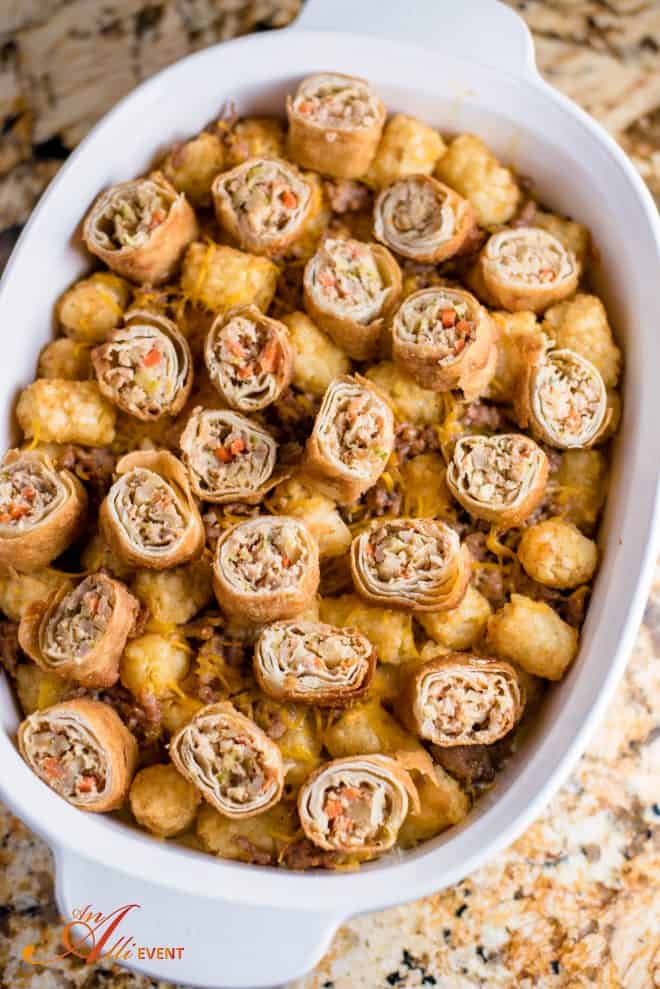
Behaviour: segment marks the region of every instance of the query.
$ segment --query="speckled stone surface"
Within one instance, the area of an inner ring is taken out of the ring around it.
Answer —
[[[357,919],[343,927],[317,970],[287,989],[381,989],[435,986],[439,989],[657,989],[660,985],[660,567],[630,663],[606,718],[574,774],[543,815],[513,846],[459,885],[415,903]],[[534,30],[539,64],[546,77],[605,123],[632,157],[656,196],[660,199],[660,3],[633,0],[512,2]],[[52,895],[52,862],[47,848],[0,806],[0,986],[10,989],[144,989],[157,983],[101,965],[94,970],[68,963],[38,971],[20,961],[24,944],[54,945],[59,933]]]

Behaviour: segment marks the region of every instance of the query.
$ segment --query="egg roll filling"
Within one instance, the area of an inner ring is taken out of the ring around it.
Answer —
[[[291,623],[270,625],[262,634],[258,651],[262,668],[268,678],[285,682],[287,678],[294,677],[298,681],[297,686],[312,691],[319,688],[359,684],[367,674],[372,646],[363,636],[353,631],[316,623]]]
[[[450,466],[448,478],[457,490],[482,506],[515,506],[529,491],[542,466],[543,455],[536,443],[526,436],[519,434],[501,434],[490,437],[482,436],[463,437],[456,445]]]
[[[166,412],[176,396],[181,384],[182,369],[180,356],[173,340],[155,326],[138,325],[128,327],[114,332],[110,340],[94,351],[97,358],[95,365],[100,382],[111,394],[113,400],[128,411],[135,410],[154,417]]]
[[[207,343],[207,362],[212,378],[216,378],[221,391],[229,396],[236,395],[249,400],[252,404],[270,399],[273,388],[273,376],[277,375],[283,360],[283,351],[275,330],[267,324],[259,323],[245,315],[235,315],[218,332],[210,337]]]
[[[52,789],[67,800],[74,800],[78,803],[83,803],[87,800],[92,801],[107,788],[108,765],[105,755],[96,740],[86,727],[78,721],[64,716],[54,719],[45,717],[35,720],[30,732],[30,760]]]
[[[364,547],[368,578],[377,584],[386,585],[396,582],[398,589],[404,590],[408,584],[411,590],[418,590],[426,583],[434,584],[439,576],[455,559],[459,551],[460,543],[457,533],[448,527],[437,525],[432,528],[414,520],[397,520],[384,524],[376,525],[367,536]]]
[[[292,109],[311,123],[323,128],[348,129],[370,128],[379,118],[379,110],[377,102],[367,83],[361,80],[326,74],[314,76],[302,83],[295,96]]]
[[[486,260],[497,267],[499,275],[509,283],[518,283],[522,286],[555,284],[573,275],[575,270],[575,259],[555,237],[540,229],[521,228],[502,231],[490,238],[487,248]]]
[[[532,399],[532,407],[536,418],[550,436],[563,444],[586,443],[599,432],[607,410],[606,391],[601,375],[591,363],[570,351],[565,350],[552,352],[536,371]]]
[[[344,240],[326,239],[309,264],[309,274],[312,288],[320,305],[327,310],[335,310],[359,323],[369,323],[380,315],[388,290],[369,245],[350,239]]]
[[[212,498],[225,492],[254,492],[269,479],[275,465],[276,444],[268,433],[244,418],[231,412],[202,410],[192,418],[181,441],[186,463],[192,475],[194,487],[200,496]]]
[[[274,520],[273,524],[265,525],[241,526],[231,533],[222,546],[220,561],[226,579],[242,590],[267,593],[296,586],[300,580],[310,562],[308,549],[295,526],[290,522]]]
[[[173,198],[156,184],[147,180],[126,185],[121,193],[110,197],[95,221],[95,233],[98,244],[108,250],[141,247],[147,242],[153,231],[167,219]]]
[[[358,779],[353,782],[339,782],[325,790],[322,810],[323,814],[319,822],[329,841],[345,848],[356,848],[380,842],[384,823],[391,814],[392,807],[391,796],[379,780]]]
[[[392,184],[384,193],[381,200],[381,212],[384,236],[395,249],[419,250],[432,248],[453,237],[457,227],[457,217],[447,198],[429,183],[412,176],[404,178]]]
[[[66,497],[66,491],[57,474],[43,463],[35,459],[24,459],[20,457],[10,463],[4,463],[0,469],[0,534],[17,535],[38,525],[61,505]]]
[[[198,768],[202,778],[212,786],[220,800],[239,807],[248,806],[268,796],[275,786],[275,775],[264,752],[255,745],[255,741],[234,725],[208,720],[199,722],[188,736],[189,756]]]
[[[510,681],[504,674],[496,672],[463,671],[451,668],[444,671],[435,671],[422,680],[418,704],[421,714],[421,733],[424,738],[441,739],[441,744],[464,744],[466,740],[474,744],[489,744],[503,736],[517,720],[519,699],[512,693]]]
[[[323,439],[328,452],[332,456],[349,470],[357,474],[370,475],[375,467],[383,468],[390,451],[383,448],[380,441],[385,425],[382,412],[372,393],[355,391],[354,393],[338,394],[334,403],[333,413],[322,425]]]
[[[134,544],[148,551],[166,550],[175,546],[185,533],[186,522],[180,510],[172,487],[156,473],[148,469],[137,467],[124,474],[113,486],[116,515],[129,540]]]
[[[274,160],[263,159],[247,163],[238,170],[222,185],[237,216],[239,225],[252,237],[275,238],[286,232],[304,216],[311,194],[310,186],[292,169]]]
[[[52,661],[53,665],[71,658],[83,658],[94,648],[104,635],[112,616],[115,603],[115,592],[111,583],[93,574],[84,579],[77,587],[63,598],[49,618],[41,634],[41,643],[43,654]]]
[[[459,359],[465,349],[476,339],[477,325],[467,301],[454,299],[440,290],[434,290],[411,298],[401,306],[396,318],[396,335],[402,342],[422,346],[430,346],[434,348],[433,363],[444,367]]]

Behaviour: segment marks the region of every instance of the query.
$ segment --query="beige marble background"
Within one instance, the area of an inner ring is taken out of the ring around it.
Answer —
[[[356,919],[342,928],[316,971],[287,989],[380,989],[434,986],[438,989],[658,989],[660,985],[660,567],[628,669],[604,722],[572,777],[540,819],[510,848],[458,886],[412,904]],[[251,29],[284,25],[297,11],[298,0],[170,0],[148,4],[141,0],[0,0],[0,118],[5,124],[0,143],[0,231],[22,222],[61,159],[101,112],[144,76],[192,49]],[[547,78],[604,123],[626,149],[660,202],[660,3],[640,0],[510,0],[534,31],[539,66]],[[0,805],[0,988],[12,989],[171,989],[168,985],[102,966],[92,970],[67,963],[39,972],[19,961],[24,944],[55,945],[59,930],[52,895],[52,863],[48,849]],[[101,84],[99,66],[114,64],[110,79]]]

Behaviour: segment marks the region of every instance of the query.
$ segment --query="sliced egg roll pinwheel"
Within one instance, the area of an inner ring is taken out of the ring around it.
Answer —
[[[375,388],[363,378],[342,376],[335,379],[327,389],[306,447],[305,469],[319,488],[330,497],[343,504],[351,504],[376,483],[385,468],[394,446],[394,421],[391,409]]]
[[[433,287],[415,292],[402,303],[393,320],[392,329],[394,358],[422,387],[441,392],[461,388],[466,399],[472,401],[484,393],[495,371],[497,356],[495,328],[487,312],[471,294],[461,289],[446,287]]]
[[[312,187],[296,167],[283,160],[262,157],[250,159],[227,172],[219,174],[213,184],[213,197],[218,223],[242,249],[258,255],[278,256],[302,233],[313,203]]]
[[[600,372],[588,359],[569,349],[543,351],[538,350],[530,352],[519,378],[514,404],[514,409],[518,423],[522,428],[528,428],[540,440],[557,449],[583,449],[592,446],[602,438],[609,425],[611,416],[606,389]]]
[[[580,274],[580,266],[574,254],[557,238],[543,229],[531,227],[521,227],[514,229],[506,229],[492,235],[482,250],[475,271],[476,283],[482,285],[488,300],[494,305],[513,312],[526,310],[541,311],[573,294],[577,288]]]
[[[462,437],[456,444],[447,471],[446,480],[452,495],[471,515],[489,522],[501,529],[520,525],[534,512],[544,496],[549,470],[548,458],[542,449],[530,438],[523,434],[504,434],[490,436],[476,435]]]
[[[322,706],[341,707],[360,696],[368,689],[376,667],[376,653],[368,639],[354,628],[340,628],[326,624],[308,621],[290,621],[271,624],[262,631],[255,646],[254,659],[255,674],[263,692],[279,700],[287,700]]]
[[[209,705],[201,709],[173,738],[170,744],[170,756],[175,766],[201,793],[203,797],[221,813],[230,818],[247,818],[264,812],[281,798],[284,781],[284,766],[281,753],[277,745],[255,722],[240,713],[227,702]]]
[[[189,396],[193,379],[192,359],[188,343],[172,321],[160,315],[143,310],[134,310],[126,314],[124,327],[112,331],[106,342],[92,350],[92,362],[101,392],[122,410],[143,421],[155,420],[165,415],[175,416],[182,410]]]
[[[178,193],[161,175],[157,174],[151,177],[124,182],[109,188],[97,198],[84,222],[83,238],[88,249],[117,273],[139,284],[159,284],[167,280],[174,272],[185,249],[197,237],[198,229],[194,211],[183,194]]]
[[[135,738],[125,726],[113,708],[101,701],[80,698],[59,703],[43,710],[37,710],[22,722],[18,730],[18,745],[22,756],[31,769],[60,796],[78,808],[92,812],[106,812],[120,807],[128,792],[137,761],[137,744]]]
[[[304,167],[335,177],[349,179],[358,178],[366,172],[376,152],[386,117],[385,107],[367,82],[361,78],[335,73],[323,73],[304,78],[294,96],[287,99],[287,114],[289,122],[288,152],[292,158]]]
[[[198,407],[192,413],[181,436],[180,443],[183,461],[187,468],[193,492],[203,500],[218,504],[240,501],[250,504],[257,503],[269,489],[282,480],[282,472],[274,474],[277,450],[277,444],[271,435],[260,426],[240,414],[227,410],[215,410]]]
[[[471,559],[468,549],[461,545],[458,533],[444,522],[430,519],[399,518],[388,520],[378,520],[353,539],[351,550],[351,571],[356,590],[365,600],[383,607],[418,612],[450,610],[458,606],[465,594],[469,580]]]
[[[402,278],[398,264],[386,248],[377,244],[368,244],[352,239],[337,239],[327,238],[305,266],[303,282],[304,306],[312,321],[320,327],[353,359],[361,361],[373,358],[377,351],[384,324],[396,308],[401,294]]]
[[[263,623],[296,617],[310,605],[317,592],[319,580],[318,545],[304,524],[296,519],[284,516],[261,516],[239,524],[225,531],[218,541],[213,568],[213,579],[216,596],[221,607],[231,615],[235,615],[256,623]]]
[[[320,848],[346,853],[357,853],[368,857],[385,852],[393,846],[410,808],[419,810],[419,799],[410,775],[395,759],[383,754],[349,756],[328,762],[313,773],[301,787],[298,798],[298,807],[301,824],[307,837]]]
[[[61,553],[82,534],[87,516],[87,495],[80,481],[68,470],[56,469],[48,457],[39,451],[9,450],[0,465],[0,566],[26,573],[47,565]]]
[[[523,691],[516,670],[508,663],[467,653],[449,653],[433,659],[416,668],[409,678],[402,698],[402,711],[409,728],[422,738],[442,747],[493,744],[512,730],[521,717],[525,701]]]
[[[212,382],[228,405],[237,411],[254,412],[264,408],[274,402],[291,382],[293,374],[293,352],[286,326],[279,321],[266,316],[254,305],[232,308],[217,317],[207,335],[205,346],[205,361]]]
[[[21,617],[18,633],[20,645],[42,670],[74,681],[88,687],[110,687],[117,681],[119,674],[119,662],[129,635],[133,629],[140,606],[137,600],[122,583],[102,571],[86,576],[73,590],[64,584],[46,600],[32,604]]]
[[[192,495],[186,471],[180,461],[166,450],[156,451],[140,451],[125,455],[116,464],[117,479],[110,489],[100,508],[99,524],[108,545],[120,561],[128,565],[153,569],[166,569],[187,562],[201,554],[205,540],[204,526]]]
[[[436,264],[449,258],[458,253],[475,228],[474,212],[468,201],[434,178],[424,175],[411,175],[400,178],[381,191],[374,205],[374,231],[376,238],[398,254],[418,262]]]

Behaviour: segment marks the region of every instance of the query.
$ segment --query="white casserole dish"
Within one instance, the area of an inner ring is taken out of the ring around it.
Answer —
[[[98,911],[138,902],[121,929],[141,945],[184,946],[183,958],[172,961],[128,961],[133,968],[180,983],[203,986],[272,986],[302,974],[320,958],[338,924],[352,914],[420,896],[459,880],[509,843],[532,821],[578,759],[623,670],[647,595],[657,545],[660,394],[656,376],[660,367],[659,224],[652,198],[624,154],[592,119],[542,81],[534,67],[532,42],[522,20],[494,0],[470,0],[469,4],[416,0],[404,5],[372,0],[309,0],[293,29],[245,38],[197,53],[155,76],[117,106],[73,154],[34,212],[9,262],[0,293],[0,318],[4,331],[0,384],[2,425],[8,442],[13,434],[9,406],[18,389],[33,379],[38,351],[49,337],[54,299],[90,264],[80,245],[76,227],[100,188],[143,172],[158,149],[201,128],[231,98],[239,113],[283,112],[285,95],[302,75],[327,68],[369,77],[390,110],[411,112],[444,131],[477,131],[500,156],[533,177],[541,199],[590,226],[602,260],[605,296],[626,353],[624,417],[616,450],[611,491],[602,535],[604,558],[583,635],[580,656],[563,682],[554,688],[527,743],[464,824],[417,849],[347,874],[297,874],[228,862],[157,841],[111,820],[79,813],[46,788],[24,765],[13,744],[18,715],[6,684],[0,685],[0,796],[12,809],[51,844],[56,857],[58,898],[63,914],[90,902]]]

